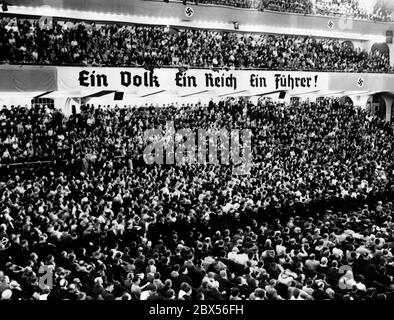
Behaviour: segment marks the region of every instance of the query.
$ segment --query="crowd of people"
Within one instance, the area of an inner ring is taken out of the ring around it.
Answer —
[[[0,295],[3,300],[31,299],[36,300],[68,299],[73,300],[244,300],[313,300],[332,299],[355,300],[392,300],[394,290],[393,231],[394,151],[392,126],[360,109],[331,100],[285,104],[262,99],[256,105],[241,99],[228,99],[215,104],[129,107],[84,106],[79,114],[67,118],[59,112],[43,107],[30,108],[16,107],[1,110],[1,169],[6,168],[0,176]],[[247,175],[232,175],[232,165],[208,164],[147,165],[142,156],[148,142],[143,134],[149,129],[165,129],[167,121],[173,121],[176,130],[205,128],[248,129],[252,131],[253,162]],[[10,155],[12,159],[63,159],[67,162],[50,171],[9,170]]]
[[[181,1],[185,4],[191,3],[196,5],[201,4],[210,4],[226,6],[241,8],[258,9],[261,5],[262,1],[260,0],[179,0],[177,1]],[[170,2],[167,0],[165,0],[165,2]]]
[[[389,55],[378,52],[372,54],[335,39],[326,39],[302,36],[252,34],[194,29],[180,29],[156,26],[122,25],[97,25],[93,23],[68,23],[54,22],[53,28],[48,27],[42,28],[37,20],[33,21],[3,17],[0,24],[0,59],[1,63],[22,64],[26,63],[41,64],[70,64],[100,66],[143,66],[149,68],[167,66],[213,67],[294,70],[313,70],[359,72],[387,72],[392,70]]]
[[[351,16],[368,19],[369,18],[368,11],[361,9],[359,5],[358,0],[317,0],[315,6],[317,14],[323,15],[346,16]]]
[[[269,10],[283,12],[320,15],[325,16],[345,16],[363,20],[386,22],[390,22],[394,21],[394,14],[392,8],[386,8],[386,5],[382,1],[378,1],[371,11],[360,5],[359,0],[300,0],[296,1],[292,0],[191,0],[187,1],[183,0],[179,0],[185,4],[189,3],[198,4],[208,4],[221,5],[242,8],[247,8],[259,10]]]
[[[316,0],[314,8],[314,13],[319,15],[328,16],[342,16],[351,17],[355,19],[364,20],[368,20],[378,22],[394,22],[394,13],[393,11],[394,7],[390,8],[382,1],[377,1],[372,8],[368,8],[361,6],[358,0]]]
[[[375,4],[373,11],[373,19],[377,21],[390,22],[394,22],[394,8],[393,4],[387,1],[383,0],[378,0]]]
[[[275,11],[296,13],[311,14],[313,6],[311,0],[301,0],[297,1],[283,0],[200,0],[196,1],[190,1],[190,3],[199,4],[211,4],[229,6],[241,8],[245,8],[261,10],[271,10]],[[183,1],[186,4],[188,1]]]

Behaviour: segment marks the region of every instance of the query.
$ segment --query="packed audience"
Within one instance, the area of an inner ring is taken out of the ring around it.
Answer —
[[[150,68],[170,66],[213,67],[294,70],[313,70],[357,72],[387,72],[391,70],[388,54],[374,54],[347,46],[343,42],[333,39],[324,39],[302,36],[250,34],[192,29],[179,29],[155,26],[119,25],[101,25],[81,23],[54,23],[53,28],[40,28],[38,21],[3,18],[0,24],[0,62],[16,64],[27,63],[60,65],[65,64],[117,66],[144,66]]]
[[[383,22],[390,22],[394,21],[393,8],[389,9],[383,2],[379,1],[375,4],[374,8],[370,11],[360,5],[358,0],[317,0],[315,6],[314,12],[320,15],[327,16],[327,15],[352,17],[356,19],[376,21]]]
[[[261,100],[255,105],[243,100],[228,99],[217,104],[131,108],[85,106],[81,114],[66,118],[60,113],[44,107],[33,109],[17,107],[2,110],[1,146],[3,154],[1,162],[29,157],[62,158],[69,162],[49,172],[3,171],[0,184],[0,297],[4,300],[32,299],[37,300],[69,299],[74,300],[244,300],[314,300],[333,299],[354,300],[393,300],[393,195],[394,187],[393,128],[363,110],[331,100],[286,104]],[[233,176],[231,165],[147,165],[141,157],[147,142],[143,133],[148,129],[165,127],[167,121],[174,121],[175,129],[219,128],[252,130],[253,163],[249,174]]]
[[[235,7],[240,8],[245,8],[258,9],[261,5],[262,1],[260,0],[185,0],[179,0],[177,1],[181,1],[185,4],[189,3],[196,4],[211,4],[218,5]]]
[[[270,10],[284,12],[301,13],[308,14],[312,13],[312,8],[313,6],[311,0],[301,0],[297,1],[283,0],[199,0],[197,1],[182,1],[185,3],[189,2],[196,4],[210,4],[230,6],[234,7],[255,9],[262,10]]]
[[[256,8],[260,10],[266,10],[264,9],[282,12],[287,12],[303,14],[311,14],[313,9],[313,6],[311,0],[299,0],[295,1],[285,0],[262,0],[261,5]]]
[[[394,22],[394,8],[393,4],[388,1],[378,0],[375,5],[374,8],[373,15],[373,19],[377,21],[392,22]]]
[[[354,16],[354,17],[367,19],[372,18],[368,15],[367,11],[360,8],[359,4],[357,0],[317,0],[315,6],[315,12],[318,14],[323,15],[346,16]]]
[[[394,21],[393,8],[388,8],[384,1],[378,1],[372,10],[368,10],[360,5],[359,0],[300,0],[296,1],[292,0],[187,0],[179,0],[185,4],[189,3],[198,4],[207,4],[222,5],[241,8],[247,8],[261,10],[268,10],[304,14],[310,14],[328,16],[347,16],[357,19],[374,21],[389,22]]]

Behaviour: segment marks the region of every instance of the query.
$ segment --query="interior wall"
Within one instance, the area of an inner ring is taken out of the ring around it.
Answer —
[[[8,107],[13,106],[25,106],[29,108],[30,108],[31,104],[32,96],[24,95],[26,96],[1,96],[0,94],[0,108],[2,108],[4,106]]]

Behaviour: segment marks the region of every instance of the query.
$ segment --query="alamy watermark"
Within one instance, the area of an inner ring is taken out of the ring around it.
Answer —
[[[170,121],[166,123],[165,133],[159,129],[150,129],[145,131],[144,138],[147,143],[143,153],[143,158],[146,164],[163,164],[172,165],[195,164],[232,165],[232,175],[245,175],[250,174],[252,159],[252,132],[248,129],[233,129],[229,130],[225,129],[201,129],[195,130],[187,129],[175,130],[174,122]]]
[[[43,266],[40,266],[38,274],[38,284],[39,288],[43,290],[44,289],[46,288],[51,289],[53,288],[54,276],[53,269],[46,265],[41,265]]]
[[[339,279],[338,283],[338,287],[343,290],[349,289],[348,288],[348,284],[345,276],[346,276],[348,272],[352,273],[353,271],[352,267],[348,265],[343,265],[339,268],[338,273],[343,276]]]

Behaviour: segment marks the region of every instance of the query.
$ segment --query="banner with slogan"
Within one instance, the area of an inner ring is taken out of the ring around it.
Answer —
[[[207,69],[190,69],[185,71],[174,68],[168,68],[156,69],[152,72],[143,68],[88,68],[58,67],[58,91],[79,91],[96,89],[101,90],[114,90],[126,92],[135,92],[139,94],[163,90],[179,94],[187,94],[191,92],[197,92],[213,91],[217,94],[224,93],[240,93],[246,91],[250,93],[284,91],[302,92],[328,89],[329,75],[324,73],[268,71],[226,70],[215,71]]]
[[[139,95],[161,92],[166,92],[167,94],[184,95],[210,92],[217,95],[234,93],[255,95],[279,91],[287,91],[291,94],[314,92],[330,90],[337,91],[393,91],[394,74],[382,74],[331,72],[273,71],[225,70],[215,71],[208,69],[196,69],[182,70],[175,68],[166,68],[156,69],[152,72],[143,68],[105,68],[57,67],[58,90],[62,91],[111,90],[126,92],[132,92]]]
[[[73,94],[80,95],[103,91],[119,91],[134,94],[143,97],[147,95],[161,93],[169,95],[186,96],[202,93],[215,96],[235,94],[256,95],[274,92],[287,91],[292,94],[315,92],[323,93],[329,91],[350,92],[394,92],[394,74],[383,74],[332,72],[301,72],[279,71],[255,71],[243,70],[215,71],[207,69],[190,69],[183,72],[176,68],[166,68],[156,69],[152,72],[142,68],[113,68],[33,66],[14,65],[10,66],[4,65],[0,67],[0,92],[16,92],[61,91],[73,97]]]

